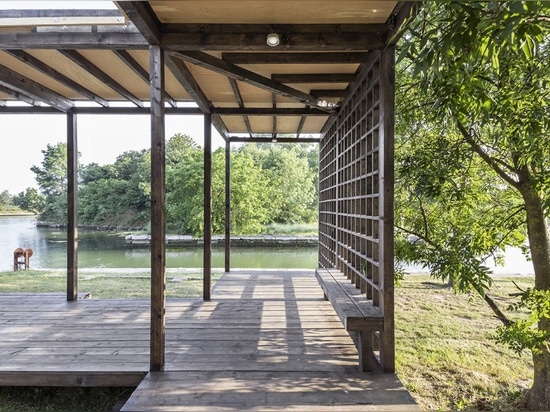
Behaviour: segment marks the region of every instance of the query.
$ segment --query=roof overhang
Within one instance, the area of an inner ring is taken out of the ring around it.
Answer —
[[[330,1],[324,0],[291,1],[287,0],[175,0],[171,1],[119,1],[112,10],[0,10],[0,111],[13,111],[13,102],[25,102],[18,110],[32,112],[52,110],[65,111],[71,110],[144,112],[149,105],[149,45],[160,45],[165,52],[165,100],[175,113],[181,107],[183,112],[196,104],[203,113],[211,113],[216,128],[226,139],[265,138],[297,139],[318,136],[329,119],[338,113],[339,104],[350,92],[371,51],[382,49],[395,42],[405,21],[410,17],[414,2],[349,0]],[[266,38],[271,34],[277,34],[278,45],[269,45]]]

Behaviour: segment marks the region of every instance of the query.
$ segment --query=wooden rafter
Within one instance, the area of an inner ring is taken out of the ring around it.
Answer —
[[[0,92],[12,97],[17,100],[24,102],[32,106],[39,106],[39,102],[36,99],[26,95],[26,94],[18,92],[10,88],[0,84]],[[5,110],[12,109],[14,108],[6,105],[2,105],[2,111]],[[55,109],[55,112],[58,113],[58,109]],[[49,106],[48,109],[52,109]],[[28,108],[23,108],[26,109]]]
[[[240,109],[244,109],[245,106],[236,80],[232,78],[228,78],[231,87]],[[252,136],[252,129],[247,115],[243,115],[243,120],[247,129],[249,135]]]
[[[273,93],[275,93],[311,106],[317,107],[322,110],[330,114],[336,114],[337,111],[332,108],[318,106],[318,102],[316,98],[308,94],[275,81],[248,70],[202,52],[188,51],[190,52],[171,52],[172,55],[185,61],[190,62],[218,73],[250,84]]]
[[[98,67],[75,50],[60,50],[61,53],[82,68],[101,81],[116,92],[136,105],[136,106],[141,107],[145,104],[131,93]]]
[[[303,127],[307,118],[306,116],[302,116],[299,123],[296,134],[297,136],[297,138],[299,138],[303,129]]]
[[[148,72],[132,57],[128,51],[124,50],[113,50],[114,53],[132,70],[148,85],[150,81]],[[169,93],[165,91],[165,101],[173,107],[177,106],[175,100],[171,97]]]
[[[6,52],[44,74],[52,78],[62,84],[74,90],[83,96],[105,107],[109,106],[109,104],[106,100],[84,87],[79,83],[75,81],[54,69],[50,66],[28,53],[22,50],[6,50]]]
[[[49,89],[33,80],[19,74],[4,66],[0,65],[0,84],[14,91],[28,96],[36,100],[41,101],[59,110],[66,112],[74,106],[72,102],[54,91]]]
[[[182,86],[193,99],[202,111],[204,113],[209,113],[211,109],[211,104],[210,102],[184,63],[175,59],[171,55],[166,55],[165,63],[168,68]]]
[[[274,115],[272,117],[272,137],[275,139],[277,136],[277,117],[278,116]],[[275,111],[277,107],[277,96],[274,92],[272,95],[272,107]]]

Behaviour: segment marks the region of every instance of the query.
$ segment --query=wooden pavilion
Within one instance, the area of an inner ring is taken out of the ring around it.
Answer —
[[[150,114],[152,167],[151,190],[151,279],[149,372],[166,370],[165,223],[165,146],[164,123],[166,115],[202,114],[204,118],[204,302],[211,301],[211,126],[215,127],[226,141],[226,272],[230,272],[230,145],[234,142],[318,142],[320,147],[319,250],[318,277],[325,293],[349,332],[359,332],[359,346],[376,353],[384,372],[394,372],[393,191],[394,45],[414,10],[414,2],[356,0],[278,0],[155,0],[113,2],[116,8],[96,10],[0,10],[0,113],[64,113],[67,121],[68,164],[68,223],[67,302],[78,299],[77,170],[77,119],[80,114]],[[365,366],[369,367],[373,356],[359,352]],[[351,306],[362,311],[357,319],[348,314]]]

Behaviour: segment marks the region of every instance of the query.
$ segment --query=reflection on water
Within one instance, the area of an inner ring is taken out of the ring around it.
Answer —
[[[13,252],[17,247],[32,248],[34,253],[30,261],[31,269],[48,268],[66,268],[66,233],[64,229],[44,228],[36,228],[36,217],[0,217],[0,271],[13,270]],[[79,268],[150,268],[150,254],[148,248],[127,248],[123,239],[116,235],[100,232],[79,230]],[[317,248],[231,248],[231,268],[315,268],[317,264]],[[167,249],[167,268],[191,268],[202,267],[203,263],[202,248],[188,248],[184,249]],[[224,266],[224,248],[214,248],[212,254],[212,264],[214,268]]]

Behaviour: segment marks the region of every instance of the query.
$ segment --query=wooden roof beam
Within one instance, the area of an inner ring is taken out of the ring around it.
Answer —
[[[349,83],[355,79],[355,73],[327,73],[311,74],[274,74],[271,76],[272,80],[278,81],[282,83]]]
[[[171,52],[172,55],[178,58],[205,68],[226,76],[248,83],[265,90],[300,102],[308,105],[316,107],[330,114],[336,114],[337,112],[334,108],[319,106],[318,99],[308,94],[275,81],[248,70],[202,52],[190,51],[188,52]]]
[[[0,85],[0,92],[1,92],[8,95],[13,97],[15,99],[26,103],[32,106],[39,106],[39,101],[24,94],[16,91],[12,89],[1,84]],[[56,112],[58,113],[57,109]]]
[[[272,143],[272,138],[270,134],[269,137],[254,137],[250,138],[237,136],[229,136],[229,141],[232,143]],[[284,137],[280,138],[276,138],[276,143],[319,143],[321,139],[317,138],[311,138],[289,137]]]
[[[224,107],[215,107],[211,109],[213,114],[228,116],[300,116],[328,116],[326,112],[319,109],[310,107],[296,108],[252,108],[248,107],[246,108]]]
[[[21,9],[17,10],[0,10],[0,18],[49,18],[80,17],[123,17],[119,10],[111,9]]]
[[[222,55],[222,59],[227,62],[240,65],[245,64],[360,64],[366,62],[370,52],[323,52],[301,53],[283,52],[261,53],[236,52],[232,53],[224,52]]]
[[[391,45],[396,44],[398,40],[402,37],[403,33],[407,28],[408,24],[413,20],[421,6],[422,2],[414,1],[398,2],[398,3],[394,12],[389,18],[386,24],[388,28],[384,36],[385,40],[385,45]]]
[[[299,123],[296,134],[298,139],[299,138],[300,138],[301,133],[303,129],[303,127],[307,118],[306,116],[302,116]]]
[[[59,52],[79,66],[101,81],[119,94],[139,107],[144,105],[142,101],[140,100],[126,89],[104,72],[83,56],[74,50],[59,50]]]
[[[116,3],[118,8],[124,12],[133,23],[149,44],[158,45],[161,43],[161,39],[160,22],[148,2],[144,1],[119,1],[114,3]]]
[[[124,50],[113,50],[114,53],[148,85],[150,81],[148,72],[132,57],[128,51]],[[165,100],[169,105],[173,107],[177,107],[175,100],[164,90]]]
[[[310,89],[310,94],[318,98],[342,98],[346,96],[346,90],[344,89],[312,89],[311,91]]]
[[[194,78],[189,70],[182,61],[177,60],[168,54],[166,54],[165,60],[165,64],[174,76],[199,107],[203,113],[210,113],[212,105]]]
[[[384,36],[385,30],[381,30],[379,25],[374,26],[358,24],[350,25],[273,25],[213,24],[191,24],[187,25],[162,25],[161,44],[167,50],[183,51],[192,50],[214,50],[219,51],[240,49],[250,51],[328,51],[363,51],[383,48],[384,44]],[[273,32],[279,34],[281,42],[278,46],[273,47],[266,44],[267,35]]]
[[[232,78],[228,78],[234,95],[237,102],[239,106],[239,108],[244,109],[245,106],[236,80]],[[252,129],[247,115],[243,115],[243,120],[246,126],[248,132],[251,137],[252,135]]]
[[[106,100],[84,87],[79,83],[75,81],[54,69],[50,66],[26,52],[22,50],[6,50],[5,52],[9,54],[44,74],[52,78],[62,84],[74,90],[88,99],[97,103],[102,106],[107,107],[110,105]]]
[[[277,117],[278,116],[274,115],[272,117],[272,137],[275,138],[277,137]],[[274,92],[272,95],[272,107],[275,111],[277,107],[277,103],[276,98],[277,96]]]
[[[87,32],[59,32],[37,33],[22,33],[0,32],[0,49],[99,49],[148,49],[148,44],[141,34],[137,33],[109,33]]]
[[[41,101],[61,111],[65,112],[71,109],[74,105],[72,101],[28,78],[19,74],[4,66],[0,65],[0,84],[14,91],[28,96],[36,100]]]

